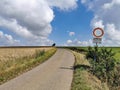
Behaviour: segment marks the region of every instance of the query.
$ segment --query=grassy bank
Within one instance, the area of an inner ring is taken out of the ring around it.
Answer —
[[[84,55],[76,52],[74,52],[74,55],[76,59],[74,67],[74,75],[73,79],[72,86],[71,90],[109,90],[106,84],[101,83],[101,81],[99,79],[89,72],[90,67],[91,67],[88,61],[89,60],[86,60]]]
[[[45,61],[49,58],[56,52],[56,48],[52,48],[52,49],[46,51],[44,50],[36,50],[35,54],[29,57],[30,56],[18,58],[11,60],[1,60],[0,63],[0,84],[2,84],[7,81],[27,71],[32,69],[34,67]]]

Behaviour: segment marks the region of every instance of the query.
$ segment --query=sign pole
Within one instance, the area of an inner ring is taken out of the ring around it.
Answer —
[[[95,28],[93,31],[93,36],[94,36],[93,40],[93,44],[94,42],[96,46],[94,47],[98,48],[98,44],[101,44],[102,40],[102,35],[103,37],[104,33],[103,29],[98,27],[99,28]],[[95,48],[94,55],[94,60],[93,73],[94,75],[95,66],[97,57],[96,54],[97,54],[97,50]]]
[[[96,41],[96,46],[98,46],[97,43]]]

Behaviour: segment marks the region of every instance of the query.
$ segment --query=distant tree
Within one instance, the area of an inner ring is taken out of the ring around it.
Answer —
[[[52,44],[53,48],[56,44],[54,43]]]

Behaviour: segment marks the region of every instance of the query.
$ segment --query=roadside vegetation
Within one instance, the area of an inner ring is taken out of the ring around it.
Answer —
[[[12,53],[14,54],[19,57],[14,58],[16,57],[12,58],[2,59],[0,61],[0,84],[2,84],[7,81],[27,71],[32,69],[34,67],[45,61],[49,58],[56,52],[56,48],[52,48],[48,49],[34,49],[32,53],[33,54],[30,54],[29,53],[31,52],[28,50],[29,52],[28,52],[25,54],[23,51],[23,56],[21,51],[21,58],[18,53],[18,55],[15,54],[19,52]],[[10,57],[12,56],[6,55]],[[29,54],[29,55],[28,56],[27,54]],[[5,56],[4,58],[6,58]]]
[[[105,83],[101,83],[101,81],[95,76],[90,72],[91,67],[92,67],[88,60],[85,58],[85,55],[77,52],[73,52],[75,57],[76,62],[75,60],[74,71],[74,73],[72,85],[71,90],[109,90],[106,84]]]
[[[90,71],[94,73],[92,74],[96,76],[102,81],[100,82],[107,83],[108,86],[110,90],[120,90],[120,71],[119,73],[120,69],[120,64],[116,58],[115,57],[115,51],[114,53],[112,49],[108,49],[104,47],[99,49],[97,46],[93,48],[91,47],[88,48],[88,52],[87,52],[86,56],[91,64],[92,66],[92,70]]]
[[[80,48],[70,47],[70,49],[75,51],[74,54],[76,58],[76,60],[74,68],[74,77],[72,85],[72,90],[120,90],[120,58],[119,54],[120,52],[120,48],[112,48],[111,50],[109,46],[109,48],[101,47],[100,48],[96,47]],[[85,55],[84,57],[84,61],[81,57],[83,57],[80,55],[81,53]],[[87,64],[83,64],[83,62],[86,62],[87,60]],[[117,56],[116,54],[117,52]],[[90,82],[92,83],[89,83]]]

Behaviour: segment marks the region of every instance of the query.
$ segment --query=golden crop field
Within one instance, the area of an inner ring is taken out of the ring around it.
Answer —
[[[2,48],[1,46],[0,51],[0,85],[5,82],[25,72],[32,69],[34,67],[40,64],[45,61],[55,53],[57,49],[52,47],[34,47],[36,48],[30,47],[31,48],[27,47],[23,47],[25,48],[21,47],[20,48],[18,47],[19,48],[13,47],[12,48],[10,47],[7,48],[5,47]]]
[[[44,51],[51,49],[49,46],[48,48],[46,47],[42,48],[0,48],[0,61],[13,60],[20,58],[27,57],[32,57],[35,53],[37,50],[46,50]]]

